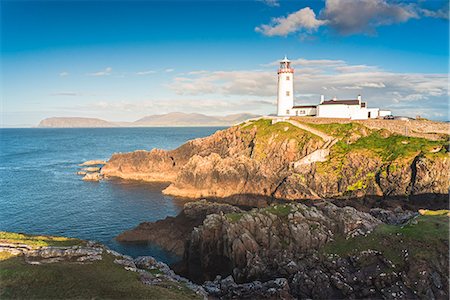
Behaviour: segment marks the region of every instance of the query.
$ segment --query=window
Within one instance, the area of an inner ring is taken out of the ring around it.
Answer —
[[[305,114],[305,110],[300,110],[300,114],[303,115]]]
[[[289,81],[290,80],[290,76],[286,76],[286,80]]]
[[[290,96],[290,91],[286,91],[286,96]]]
[[[286,110],[286,114],[289,115],[290,113],[290,111],[288,110]]]

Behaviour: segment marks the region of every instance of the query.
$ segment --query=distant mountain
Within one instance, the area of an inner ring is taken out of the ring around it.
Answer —
[[[259,115],[247,114],[249,113],[236,114],[224,116],[210,116],[202,114],[194,113],[185,113],[176,112],[172,113],[158,115],[152,115],[144,117],[132,123],[139,126],[227,126],[244,121],[251,118],[257,117]]]
[[[101,119],[93,118],[71,117],[53,117],[51,118],[47,118],[41,121],[38,125],[38,127],[45,128],[70,128],[91,127],[114,127],[118,125]]]
[[[247,113],[234,114],[225,116],[211,116],[195,113],[188,113],[174,112],[172,113],[146,116],[134,122],[110,122],[105,120],[94,118],[64,117],[56,117],[44,119],[39,123],[38,127],[59,128],[101,127],[140,127],[163,126],[230,126],[244,121],[248,119],[260,116]]]

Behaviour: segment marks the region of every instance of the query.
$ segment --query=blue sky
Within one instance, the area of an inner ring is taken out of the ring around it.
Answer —
[[[317,103],[322,93],[327,98],[353,98],[360,93],[371,107],[391,108],[398,115],[419,115],[438,120],[448,120],[448,1],[427,1],[349,0],[235,1],[4,1],[1,5],[1,112],[3,125],[36,125],[42,118],[54,116],[73,116],[96,117],[116,121],[133,121],[145,115],[179,111],[221,115],[240,112],[271,113],[275,111],[276,91],[276,61],[286,55],[293,60],[296,69],[295,80],[296,100],[298,104]]]

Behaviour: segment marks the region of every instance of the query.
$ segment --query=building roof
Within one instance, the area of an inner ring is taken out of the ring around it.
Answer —
[[[360,105],[360,104],[359,100],[355,99],[356,100],[327,100],[321,103],[320,105],[335,105],[339,104],[348,105]]]
[[[300,105],[296,106],[293,106],[293,108],[315,108],[318,106],[314,105]]]
[[[287,57],[286,55],[283,60],[280,61],[283,62],[290,62],[290,61]]]

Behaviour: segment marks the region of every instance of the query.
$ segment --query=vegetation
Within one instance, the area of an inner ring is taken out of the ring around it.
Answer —
[[[22,257],[16,257],[6,260],[0,261],[0,298],[18,298],[29,299],[33,298],[48,299],[65,299],[69,298],[90,299],[192,299],[199,299],[192,291],[181,285],[170,282],[163,282],[161,286],[146,286],[140,282],[138,273],[128,271],[118,265],[113,263],[114,257],[110,255],[103,255],[103,260],[88,264],[79,264],[64,262],[39,265],[31,265],[26,263]]]
[[[225,215],[229,221],[233,223],[237,222],[242,218],[243,214],[244,213],[228,213]]]
[[[7,232],[0,231],[0,243],[19,244],[25,244],[33,248],[45,247],[50,246],[70,246],[79,245],[83,243],[82,241],[78,239],[62,237],[33,235],[28,235],[19,233],[15,233]]]
[[[405,226],[397,226],[384,224],[379,226],[371,233],[367,236],[360,236],[353,238],[338,237],[332,242],[326,245],[322,250],[328,254],[336,254],[342,256],[352,255],[365,250],[376,250],[381,252],[397,266],[402,266],[404,261],[405,251],[408,251],[409,259],[421,259],[428,260],[437,258],[439,254],[448,251],[449,235],[449,217],[440,215],[438,216],[420,216],[411,220]]]
[[[350,137],[354,135],[360,136],[364,136],[368,134],[371,130],[361,124],[357,123],[349,122],[351,123],[332,123],[324,124],[306,123],[306,125],[324,132],[328,134],[341,140],[346,141]],[[300,119],[296,121],[301,121]]]
[[[262,209],[262,212],[270,213],[276,215],[280,217],[287,217],[292,211],[292,206],[288,204],[275,204],[277,205],[272,205],[266,208]]]
[[[25,299],[66,299],[71,298],[86,299],[200,299],[200,297],[181,283],[163,280],[157,285],[144,285],[139,279],[139,273],[125,270],[123,266],[114,263],[115,257],[109,254],[103,253],[102,260],[89,263],[76,263],[68,261],[36,265],[27,263],[23,256],[15,256],[7,252],[0,252],[0,299],[20,298]],[[84,242],[80,240],[62,237],[36,236],[5,232],[0,232],[0,240],[5,243],[24,244],[32,247],[51,246],[73,246]],[[156,276],[162,272],[156,269],[149,272]]]
[[[430,153],[431,150],[437,147],[442,147],[441,151],[446,152],[446,148],[443,141],[434,141],[422,138],[409,137],[398,135],[393,135],[386,137],[382,136],[378,130],[368,136],[360,138],[355,142],[351,144],[347,144],[342,142],[336,144],[337,152],[341,154],[345,154],[353,150],[369,150],[378,156],[384,161],[392,161],[401,158],[405,158],[412,157],[420,153]]]
[[[299,152],[306,144],[312,140],[315,141],[320,142],[321,138],[307,131],[301,129],[287,122],[279,122],[271,125],[271,120],[263,119],[262,119],[241,125],[243,129],[251,129],[256,127],[256,131],[255,144],[253,152],[253,156],[257,159],[266,159],[269,142],[282,142],[286,140],[295,140]]]
[[[419,211],[421,215],[430,216],[435,216],[448,215],[450,212],[449,210],[443,209],[441,210],[419,210]]]

